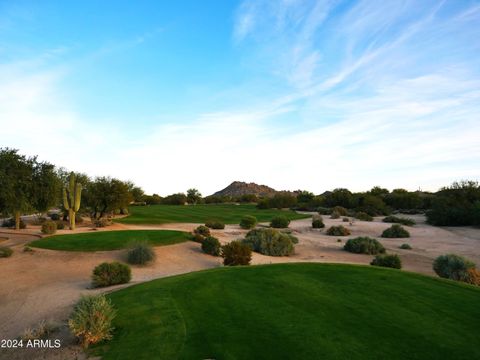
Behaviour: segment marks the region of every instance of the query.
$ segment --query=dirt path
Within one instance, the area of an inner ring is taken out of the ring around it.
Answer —
[[[70,252],[35,249],[33,253],[26,253],[22,251],[25,244],[39,236],[39,229],[34,226],[29,229],[18,232],[0,233],[0,238],[6,238],[0,244],[11,246],[15,252],[11,258],[0,259],[0,267],[2,275],[2,284],[0,288],[0,338],[15,338],[25,329],[47,319],[64,321],[81,294],[90,294],[113,289],[94,290],[88,289],[92,268],[103,261],[124,260],[125,250],[98,252]],[[466,256],[480,266],[480,230],[472,228],[437,228],[425,224],[422,217],[415,217],[419,224],[412,228],[408,227],[412,237],[408,239],[379,239],[389,252],[399,254],[406,270],[432,275],[432,262],[437,255],[448,253],[454,253]],[[343,224],[352,231],[352,235],[337,242],[338,237],[325,236],[325,230],[311,229],[311,219],[293,221],[290,226],[293,232],[299,239],[295,255],[288,257],[269,257],[254,253],[252,263],[257,264],[305,261],[368,264],[373,256],[352,254],[341,250],[347,238],[363,235],[378,237],[384,229],[390,226],[377,219],[373,222],[357,221],[352,227],[342,221],[324,218],[326,226]],[[221,259],[202,254],[199,243],[187,242],[170,246],[156,247],[157,261],[148,267],[132,267],[133,280],[130,285],[158,278],[221,266]],[[137,229],[166,229],[190,231],[199,224],[185,224],[184,223],[146,226],[118,224],[97,231]],[[247,232],[236,225],[227,225],[225,230],[213,230],[212,233],[223,243],[242,237]],[[409,243],[414,250],[402,250],[398,248],[403,243]],[[77,228],[77,232],[92,231],[87,226]],[[67,229],[58,233],[70,233]]]

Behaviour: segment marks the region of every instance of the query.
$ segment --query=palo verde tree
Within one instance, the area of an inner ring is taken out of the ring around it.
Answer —
[[[63,190],[63,203],[64,207],[69,213],[69,219],[70,229],[75,231],[75,220],[76,214],[80,208],[82,188],[82,184],[76,181],[76,177],[74,172],[71,172],[68,183],[68,186],[65,186]]]

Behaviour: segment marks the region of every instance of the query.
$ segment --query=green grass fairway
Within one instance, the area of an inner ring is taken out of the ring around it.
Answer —
[[[280,215],[284,215],[292,220],[297,219],[306,218],[310,215],[299,214],[293,211],[287,211],[274,209],[262,210],[257,209],[255,205],[249,204],[236,205],[232,204],[214,204],[210,205],[181,206],[167,205],[135,206],[128,208],[131,214],[127,217],[115,221],[128,224],[151,224],[174,223],[205,223],[207,220],[214,219],[220,220],[227,224],[238,224],[244,215],[251,215],[256,217],[259,222],[268,222],[275,216]]]
[[[121,249],[127,247],[132,241],[137,240],[147,241],[154,246],[159,246],[175,244],[189,240],[189,234],[185,232],[169,230],[127,230],[123,231],[104,231],[83,233],[51,236],[31,242],[30,245],[34,247],[56,250],[73,251],[100,251]]]
[[[221,268],[152,281],[115,292],[109,295],[118,311],[114,324],[116,328],[113,340],[96,347],[92,351],[105,359],[347,359],[402,359],[479,359],[478,330],[480,323],[480,288],[395,270],[361,266],[310,263]]]

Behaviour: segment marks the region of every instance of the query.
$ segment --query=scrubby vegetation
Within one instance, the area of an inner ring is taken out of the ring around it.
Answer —
[[[13,250],[9,247],[5,246],[0,246],[0,258],[5,258],[9,257],[13,254]]]
[[[246,216],[243,216],[239,224],[242,229],[251,229],[255,227],[257,223],[257,218],[253,216],[249,215],[244,215]]]
[[[461,256],[453,254],[445,254],[447,255],[442,255],[436,258],[433,264],[433,269],[440,277],[469,283],[479,285],[479,273],[476,268],[475,264],[467,259]]]
[[[215,229],[223,229],[225,228],[225,224],[221,221],[217,220],[210,220],[205,223],[205,224],[208,228]]]
[[[76,305],[68,321],[68,324],[71,331],[79,340],[83,347],[86,348],[92,344],[98,343],[102,341],[111,339],[114,328],[112,322],[116,315],[116,312],[112,305],[110,300],[106,299],[104,295],[95,295],[93,296],[83,296]]]
[[[204,236],[202,237],[210,236],[210,230],[207,226],[201,225],[194,229],[194,234]]]
[[[293,236],[274,229],[262,228],[260,229],[254,229],[247,233],[243,243],[249,246],[253,251],[270,256],[288,256],[294,254],[294,246],[299,240]]]
[[[251,247],[245,244],[240,240],[236,240],[222,246],[221,251],[221,255],[223,258],[223,265],[228,266],[249,265],[251,260],[252,252]]]
[[[410,237],[410,233],[401,226],[397,224],[394,224],[389,228],[383,231],[381,237],[386,238],[406,238]]]
[[[325,226],[323,219],[321,215],[314,215],[312,219],[312,228],[324,228]]]
[[[130,245],[130,247],[127,253],[127,262],[131,264],[138,265],[144,265],[155,260],[155,253],[151,245],[146,241],[136,241]]]
[[[339,219],[341,215],[338,211],[332,211],[330,217],[332,219]]]
[[[273,228],[286,228],[289,226],[290,222],[290,220],[286,217],[282,215],[281,216],[277,216],[271,219],[270,226]]]
[[[131,279],[131,270],[129,266],[125,264],[118,262],[113,262],[109,263],[105,262],[94,268],[92,276],[92,287],[103,287],[120,284],[128,283]]]
[[[411,250],[412,248],[409,244],[405,243],[399,246],[401,247],[398,248],[406,250]]]
[[[388,223],[396,223],[408,226],[413,226],[417,223],[412,219],[408,218],[399,217],[392,215],[388,216],[383,219],[383,222]]]
[[[373,238],[367,237],[359,237],[350,239],[346,242],[344,246],[344,250],[354,253],[367,254],[373,255],[385,253],[385,249],[381,243],[377,240]]]
[[[355,218],[359,220],[366,221],[373,221],[373,217],[368,214],[364,212],[359,212],[355,214]]]
[[[41,229],[41,231],[42,233],[51,235],[56,233],[57,229],[57,223],[53,221],[46,221],[42,224]]]
[[[400,269],[402,268],[402,264],[401,260],[399,256],[395,254],[386,254],[384,255],[378,255],[372,260],[371,265],[391,268]]]
[[[332,226],[327,230],[326,234],[330,236],[346,236],[351,234],[349,230],[342,225],[338,225],[340,226]]]
[[[201,247],[204,253],[209,254],[215,256],[220,256],[221,252],[221,245],[218,239],[214,237],[210,236],[208,236],[202,241],[201,246]]]

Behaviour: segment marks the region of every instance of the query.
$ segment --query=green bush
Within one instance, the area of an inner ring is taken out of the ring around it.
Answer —
[[[330,218],[332,219],[336,219],[340,218],[341,214],[337,211],[336,210],[332,211]]]
[[[388,223],[396,223],[408,226],[412,226],[416,224],[416,223],[413,219],[407,218],[398,217],[393,215],[392,215],[385,217],[383,220],[383,222]]]
[[[107,286],[120,284],[127,283],[131,280],[131,270],[129,266],[125,264],[117,262],[113,262],[109,263],[105,262],[94,268],[92,276],[92,287],[103,287]]]
[[[342,225],[338,225],[340,226],[332,226],[327,230],[326,234],[330,236],[346,236],[351,234],[349,230]]]
[[[233,241],[227,244],[222,246],[221,251],[221,255],[223,258],[223,264],[226,266],[249,265],[251,260],[252,254],[252,249],[241,241],[237,240],[238,241]]]
[[[222,222],[218,220],[210,220],[205,223],[206,228],[207,227],[213,229],[223,229],[225,228],[225,224]]]
[[[0,258],[5,258],[9,257],[13,254],[13,250],[9,247],[4,246],[0,246]]]
[[[286,228],[289,226],[290,220],[286,217],[282,215],[274,217],[271,221],[269,225],[273,228]]]
[[[255,227],[257,223],[257,218],[253,216],[248,215],[244,215],[246,216],[243,216],[240,222],[240,227],[243,229],[251,229]]]
[[[331,215],[332,211],[332,209],[330,208],[322,207],[318,207],[317,210],[318,214],[323,215]]]
[[[359,220],[366,221],[373,221],[373,217],[368,214],[364,212],[359,212],[355,214],[355,218]]]
[[[41,229],[41,231],[42,233],[52,235],[50,234],[55,234],[57,230],[57,223],[53,221],[46,221],[42,224]]]
[[[154,250],[150,244],[146,241],[138,241],[131,244],[127,254],[127,262],[131,264],[140,265],[144,265],[155,260],[155,254]]]
[[[34,249],[32,247],[28,246],[24,246],[23,251],[24,252],[29,253],[33,253],[34,251]]]
[[[458,281],[467,281],[468,277],[468,269],[475,269],[475,264],[467,259],[461,256],[453,254],[445,254],[447,255],[442,255],[436,258],[433,264],[433,269],[437,275],[441,277]]]
[[[214,237],[210,236],[207,236],[203,241],[201,247],[204,253],[216,256],[220,256],[221,252],[221,245],[218,239]]]
[[[387,255],[378,255],[374,258],[370,264],[376,266],[387,267],[391,268],[400,269],[402,268],[402,265],[401,260],[399,256],[395,254],[389,254]]]
[[[248,245],[252,250],[268,256],[288,256],[294,253],[294,244],[298,243],[298,239],[292,235],[284,233],[274,229],[264,228],[254,229],[248,232],[243,242],[243,243]]]
[[[325,226],[322,216],[318,215],[314,215],[312,219],[312,228],[324,228]]]
[[[191,238],[191,240],[198,243],[202,243],[204,240],[205,238],[206,237],[200,234],[196,234],[194,233]]]
[[[385,253],[385,249],[381,243],[377,240],[373,238],[367,237],[356,237],[358,238],[349,239],[344,246],[344,250],[354,253],[367,254],[373,255],[381,253]]]
[[[347,217],[343,217],[342,220],[344,222],[348,222],[351,220]]]
[[[335,206],[334,208],[333,206],[332,212],[335,212],[339,214],[339,216],[344,216],[348,215],[348,211],[345,207],[339,206]]]
[[[116,315],[116,313],[110,301],[103,295],[93,295],[91,296],[82,296],[80,300],[76,305],[68,321],[69,328],[74,335],[78,337],[83,347],[87,348],[90,344],[94,344],[104,340],[108,340],[112,338],[112,333],[113,329],[112,322]]]
[[[58,221],[56,222],[57,226],[57,230],[61,230],[65,229],[65,222],[61,221]]]
[[[403,244],[399,247],[400,249],[411,250],[412,248],[409,244],[405,243]]]
[[[204,237],[209,236],[210,236],[210,230],[207,226],[201,225],[194,229],[194,234],[196,235],[200,235]]]
[[[397,224],[394,224],[389,228],[383,231],[381,237],[386,238],[406,238],[410,237],[410,233],[401,226]]]

